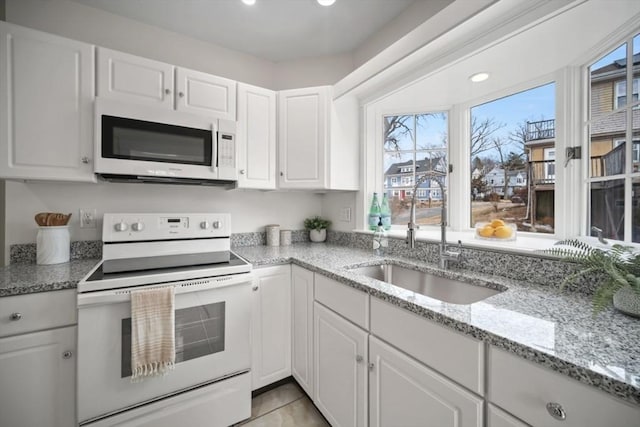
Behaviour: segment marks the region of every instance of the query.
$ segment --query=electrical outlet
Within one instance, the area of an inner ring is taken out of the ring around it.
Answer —
[[[96,214],[96,209],[80,209],[80,228],[95,229],[97,226],[96,222],[97,222],[96,218],[97,212]]]
[[[342,207],[340,211],[340,221],[346,222],[350,222],[351,220],[351,208],[349,207]]]

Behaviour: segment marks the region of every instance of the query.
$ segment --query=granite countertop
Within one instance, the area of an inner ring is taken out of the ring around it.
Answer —
[[[235,252],[257,267],[278,264],[293,263],[322,274],[458,331],[518,355],[609,393],[636,405],[640,405],[640,321],[610,309],[594,317],[590,297],[575,293],[561,293],[552,287],[530,284],[500,277],[457,270],[442,272],[433,264],[391,256],[378,257],[367,251],[329,244],[304,243],[286,247],[249,246],[232,248]],[[449,304],[352,272],[350,268],[382,263],[393,263],[453,278],[461,278],[479,285],[507,290],[475,303],[466,305]],[[99,259],[83,259],[55,265],[13,264],[0,270],[0,297],[73,288],[98,263]]]
[[[635,405],[640,405],[640,321],[610,309],[593,317],[590,297],[575,293],[561,293],[556,288],[524,283],[509,279],[459,270],[441,271],[433,264],[391,256],[378,257],[367,251],[327,244],[297,244],[289,247],[274,247],[258,246],[233,248],[235,252],[257,267],[291,262],[334,279],[456,330],[508,351],[614,395]],[[427,271],[453,278],[462,278],[480,285],[507,290],[475,303],[466,305],[450,304],[358,274],[345,268],[377,264],[382,262],[402,264],[407,267]]]
[[[65,263],[49,265],[38,265],[26,263],[20,264],[14,264],[0,269],[0,297],[32,293],[76,288],[77,284],[100,260],[98,259],[83,259],[81,260],[75,260]]]

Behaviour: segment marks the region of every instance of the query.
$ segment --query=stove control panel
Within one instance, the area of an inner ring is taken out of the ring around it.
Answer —
[[[229,237],[231,232],[230,215],[217,213],[179,214],[110,214],[104,214],[102,241],[107,242],[123,242],[148,241],[174,239],[189,239],[198,238]]]

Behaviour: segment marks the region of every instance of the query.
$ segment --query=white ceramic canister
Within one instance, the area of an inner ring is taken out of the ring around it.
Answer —
[[[266,236],[266,246],[280,246],[280,230],[278,224],[271,224],[265,226]]]
[[[68,226],[43,226],[38,228],[37,239],[37,256],[36,258],[37,264],[55,264],[68,262],[70,259],[70,235]]]
[[[292,234],[291,230],[281,230],[280,233],[280,245],[283,246],[287,246],[291,245],[292,241]]]

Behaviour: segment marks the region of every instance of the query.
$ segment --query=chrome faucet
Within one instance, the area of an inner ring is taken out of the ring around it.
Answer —
[[[442,179],[446,174],[433,171],[429,171],[417,179],[414,185],[412,195],[410,211],[410,217],[408,225],[406,242],[411,249],[415,248],[415,231],[417,227],[415,223],[415,205],[418,186],[423,183],[426,179],[432,179],[437,183],[440,188],[442,196],[441,215],[441,221],[440,225],[441,231],[441,237],[439,245],[439,267],[442,269],[447,269],[450,261],[457,262],[461,260],[461,240],[458,241],[458,251],[453,251],[449,249],[446,238],[447,214],[447,201],[445,188]]]

